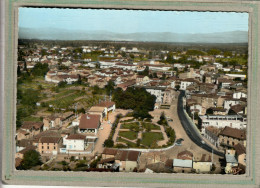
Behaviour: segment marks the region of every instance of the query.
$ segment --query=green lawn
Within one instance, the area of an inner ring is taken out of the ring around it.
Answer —
[[[156,141],[163,140],[163,136],[162,133],[149,132],[145,132],[144,134],[143,132],[141,143],[142,144],[146,146],[150,147],[153,142]]]
[[[136,132],[126,131],[128,132],[122,131],[120,131],[119,134],[119,136],[121,136],[131,140],[133,140],[137,139],[137,133]]]
[[[160,127],[159,126],[152,123],[150,123],[142,122],[142,127],[146,129],[147,129],[149,126],[151,130],[160,130]]]
[[[121,129],[130,129],[132,126],[134,129],[139,128],[139,123],[138,122],[134,122],[132,123],[125,123],[121,124]]]
[[[117,142],[121,142],[125,143],[130,147],[136,147],[136,144],[128,141],[122,138],[119,138],[118,136],[117,141]]]

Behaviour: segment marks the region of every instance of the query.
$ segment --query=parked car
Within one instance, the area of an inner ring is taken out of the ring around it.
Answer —
[[[184,139],[182,138],[180,138],[176,140],[175,145],[177,146],[181,146],[183,144],[181,144],[183,140],[184,142]]]

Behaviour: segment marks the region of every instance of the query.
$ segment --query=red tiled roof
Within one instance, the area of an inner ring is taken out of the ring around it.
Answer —
[[[100,115],[87,114],[83,114],[81,117],[79,127],[81,129],[97,129],[99,127],[100,119]]]
[[[102,102],[96,105],[97,106],[103,107],[107,107],[108,108],[113,106],[114,104],[115,106],[115,102],[111,101],[106,101]]]
[[[41,137],[39,141],[39,143],[58,143],[61,139],[61,137]]]
[[[233,128],[229,127],[226,126],[220,133],[220,135],[227,136],[239,139],[241,140],[245,140],[246,138],[246,132],[243,130]]]
[[[21,166],[20,165],[22,161],[22,159],[18,157],[19,158],[15,158],[15,167]]]
[[[42,127],[44,125],[43,122],[38,122],[26,121],[22,123],[24,124],[20,127],[23,129],[29,129],[33,128],[38,129]]]
[[[25,154],[25,153],[30,150],[34,150],[38,147],[34,146],[29,146],[24,149],[18,152],[18,153]]]
[[[239,143],[235,145],[234,148],[236,151],[237,155],[240,155],[246,153],[246,148],[242,145]]]
[[[106,148],[104,149],[102,154],[111,155],[116,155],[118,150],[116,149],[108,148]]]
[[[71,134],[73,135],[69,135],[66,139],[77,140],[82,140],[86,139],[86,136],[78,134]]]
[[[115,159],[122,161],[137,161],[140,154],[140,152],[138,151],[126,151],[118,150],[117,155],[116,153]]]

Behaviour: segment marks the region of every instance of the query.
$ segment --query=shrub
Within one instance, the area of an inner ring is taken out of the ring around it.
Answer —
[[[109,139],[105,140],[105,141],[103,145],[105,146],[103,147],[113,147],[114,145],[114,141],[112,139]]]

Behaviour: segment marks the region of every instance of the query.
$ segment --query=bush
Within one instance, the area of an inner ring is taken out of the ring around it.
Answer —
[[[73,161],[75,161],[75,157],[73,156],[70,157],[70,162]]]
[[[42,163],[40,157],[41,157],[39,153],[40,152],[38,152],[34,150],[30,150],[26,152],[25,151],[24,158],[21,163],[21,164],[18,169],[25,170],[29,169],[35,166],[43,164]]]
[[[114,145],[114,141],[112,139],[109,139],[105,140],[105,141],[103,145],[105,146],[103,147],[113,147]]]

